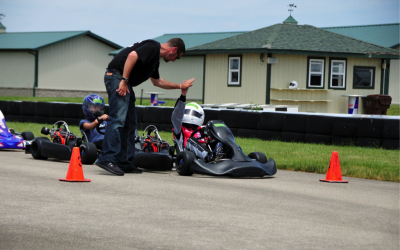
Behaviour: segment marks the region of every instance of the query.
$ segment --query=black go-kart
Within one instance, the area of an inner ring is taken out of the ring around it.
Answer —
[[[175,147],[177,151],[175,166],[178,173],[183,176],[190,176],[194,173],[218,176],[226,175],[234,177],[262,177],[266,175],[272,175],[276,174],[277,170],[275,161],[270,157],[268,161],[266,156],[261,152],[253,152],[248,155],[244,154],[240,146],[236,144],[233,134],[223,121],[217,120],[211,120],[203,127],[197,129],[191,134],[190,139],[198,132],[200,132],[202,138],[206,138],[206,144],[210,149],[220,142],[221,142],[223,151],[214,155],[212,159],[206,162],[202,159],[197,157],[193,152],[181,149],[175,141]]]
[[[30,148],[26,150],[26,153],[31,153],[33,158],[38,159],[43,159],[54,158],[62,160],[70,160],[72,152],[73,147],[80,147],[81,159],[82,164],[93,164],[97,158],[98,152],[95,144],[88,142],[82,131],[83,139],[78,137],[70,131],[66,122],[62,121],[57,121],[51,129],[44,127],[42,128],[41,133],[45,135],[49,135],[51,139],[50,141],[47,137],[36,137],[32,142]]]
[[[173,167],[174,158],[173,153],[175,150],[173,146],[170,146],[168,142],[162,140],[158,132],[158,129],[154,125],[150,125],[145,128],[142,136],[140,138],[137,134],[136,139],[135,156],[133,162],[135,167],[143,168],[151,170],[160,171],[171,170]]]

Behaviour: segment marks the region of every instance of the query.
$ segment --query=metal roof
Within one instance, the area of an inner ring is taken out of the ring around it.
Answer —
[[[117,49],[121,48],[121,46],[99,36],[89,31],[67,31],[63,32],[22,32],[0,33],[0,50],[36,50],[46,46],[61,42],[65,40],[81,36],[87,35],[97,40]]]
[[[399,52],[389,48],[369,43],[312,26],[308,25],[275,24],[264,28],[223,39],[189,49],[187,53],[192,55],[197,54],[228,53],[272,53],[301,54],[325,56],[343,56],[364,57],[387,58],[399,58]]]
[[[337,33],[343,35],[351,37],[371,43],[387,47],[395,47],[399,45],[399,23],[392,23],[390,24],[368,25],[352,26],[330,27],[326,27],[322,28],[322,29]]]
[[[187,49],[200,45],[201,45],[218,40],[234,36],[245,33],[244,31],[240,31],[236,32],[221,32],[199,33],[179,33],[165,34],[161,36],[152,39],[154,40],[163,43],[167,42],[169,39],[174,38],[181,38],[185,43],[186,50]],[[121,50],[114,51],[108,54],[113,55],[114,55],[118,54]]]

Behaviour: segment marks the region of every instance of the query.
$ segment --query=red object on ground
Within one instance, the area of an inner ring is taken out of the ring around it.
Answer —
[[[328,171],[325,179],[321,179],[319,180],[324,182],[341,183],[348,183],[348,181],[344,180],[342,180],[342,178],[340,166],[338,153],[337,151],[333,151],[332,154]]]
[[[66,178],[64,179],[59,179],[60,181],[77,182],[89,182],[92,180],[88,179],[84,179],[83,171],[82,167],[80,151],[79,147],[74,147],[72,151],[70,162]]]

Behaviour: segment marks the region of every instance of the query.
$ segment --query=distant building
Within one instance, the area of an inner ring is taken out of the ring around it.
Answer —
[[[296,25],[297,21],[292,18],[281,24],[277,24],[260,29],[195,47],[188,50],[188,55],[205,55],[205,74],[204,103],[243,103],[299,105],[299,111],[308,112],[337,113],[347,113],[347,99],[341,95],[356,94],[363,95],[387,93],[389,84],[389,69],[385,67],[391,59],[399,59],[399,51],[359,40],[308,25]],[[299,86],[298,90],[288,89],[289,84],[292,80],[297,81]]]
[[[391,48],[400,51],[400,33],[400,23],[392,23],[390,24],[364,25],[354,26],[328,27],[323,29],[351,37],[371,43],[382,46]],[[400,104],[400,70],[399,59],[391,59],[387,65],[390,69],[389,80],[389,84],[385,88],[380,90],[380,93],[386,93],[392,97],[392,104]]]
[[[0,24],[0,95],[15,96],[84,96],[88,93],[97,92],[102,92],[106,94],[103,76],[106,68],[110,60],[109,53],[122,47],[89,31],[45,32],[26,32],[6,33],[4,25]]]

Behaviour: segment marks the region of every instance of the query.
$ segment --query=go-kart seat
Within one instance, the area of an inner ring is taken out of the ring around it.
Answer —
[[[229,128],[227,127],[223,121],[219,120],[212,120],[207,123],[206,128],[208,134],[214,139],[221,142],[225,145],[232,151],[233,155],[232,160],[241,161],[251,161],[251,159],[243,153],[241,149],[236,143],[233,135]]]
[[[83,130],[79,130],[81,131],[82,139],[83,142],[89,142],[88,138],[86,134]]]

